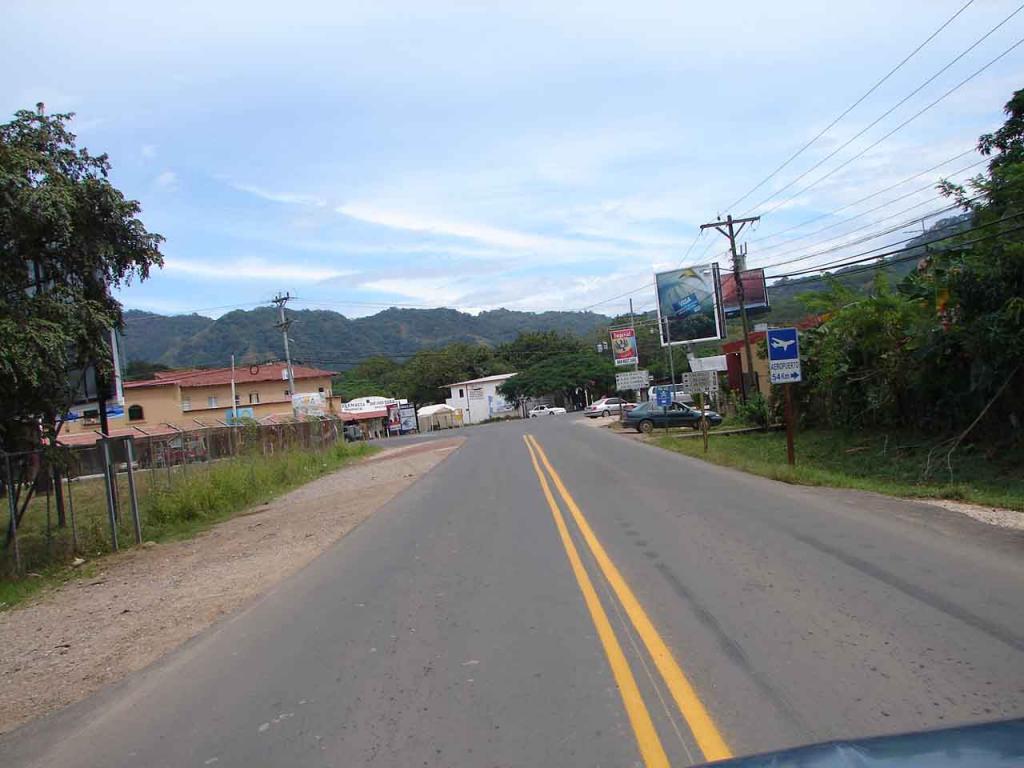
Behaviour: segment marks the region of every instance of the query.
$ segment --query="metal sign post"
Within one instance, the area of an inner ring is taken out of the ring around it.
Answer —
[[[794,432],[794,421],[791,386],[803,379],[799,355],[799,341],[796,327],[767,330],[767,345],[769,361],[770,378],[771,384],[783,384],[785,396],[785,412],[787,451],[787,460],[790,466],[795,465]]]
[[[103,470],[105,485],[107,507],[111,532],[111,543],[113,552],[118,552],[118,529],[115,493],[114,489],[116,480],[114,473],[109,442],[109,438],[103,437],[98,441],[101,446],[103,462]]]
[[[656,395],[656,401],[657,405],[662,407],[664,417],[667,413],[667,408],[673,401],[673,390],[658,389]],[[665,429],[667,432],[668,426],[668,420],[666,416],[665,420]]]
[[[133,464],[135,460],[134,451],[134,440],[130,437],[125,437],[123,441],[125,449],[131,512],[132,514],[136,544],[142,545],[142,533]]]

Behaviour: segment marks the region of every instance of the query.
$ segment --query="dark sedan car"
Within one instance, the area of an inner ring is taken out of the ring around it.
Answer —
[[[624,416],[624,424],[645,433],[651,433],[655,427],[691,427],[695,429],[700,429],[700,411],[680,403],[673,403],[665,407],[659,406],[652,402],[647,402],[639,405]],[[705,411],[709,426],[716,426],[722,422],[722,417],[714,411]]]

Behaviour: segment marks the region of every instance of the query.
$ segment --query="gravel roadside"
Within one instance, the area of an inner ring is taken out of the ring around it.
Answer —
[[[24,606],[0,614],[0,734],[41,715],[67,705],[147,665],[299,569],[439,463],[462,443],[461,437],[390,449],[289,492],[276,500],[220,524],[194,538],[136,549],[103,559],[98,572],[90,578],[69,583]]]

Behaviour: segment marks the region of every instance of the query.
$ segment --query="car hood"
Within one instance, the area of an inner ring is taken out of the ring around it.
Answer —
[[[1007,768],[1024,764],[1024,718],[985,724],[865,739],[835,741],[776,752],[725,760],[713,763],[714,768],[780,768],[784,766],[795,768],[916,768],[921,765],[930,768]]]

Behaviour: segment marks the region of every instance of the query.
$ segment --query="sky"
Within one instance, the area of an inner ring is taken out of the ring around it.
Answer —
[[[1014,12],[1017,1],[976,0],[837,124],[747,198],[739,198],[821,131],[965,5],[965,0],[833,3],[811,2],[530,2],[193,2],[6,0],[0,121],[43,101],[48,112],[75,112],[72,128],[84,147],[111,155],[113,183],[141,204],[146,227],[165,236],[163,269],[117,293],[124,306],[156,313],[219,313],[266,304],[279,291],[296,297],[289,307],[334,309],[354,318],[394,306],[537,310],[590,309],[610,315],[654,306],[653,272],[727,259],[725,239],[698,226],[720,216],[763,214],[743,235],[749,266],[766,266],[769,276],[799,270],[903,239],[923,225],[913,220],[947,206],[932,187],[942,175],[959,180],[979,171],[976,137],[1002,125],[1002,108],[1024,77],[1024,44],[941,98],[1024,36],[1024,11],[1012,17],[883,119],[877,120]],[[858,240],[887,228],[894,232],[866,243]]]

